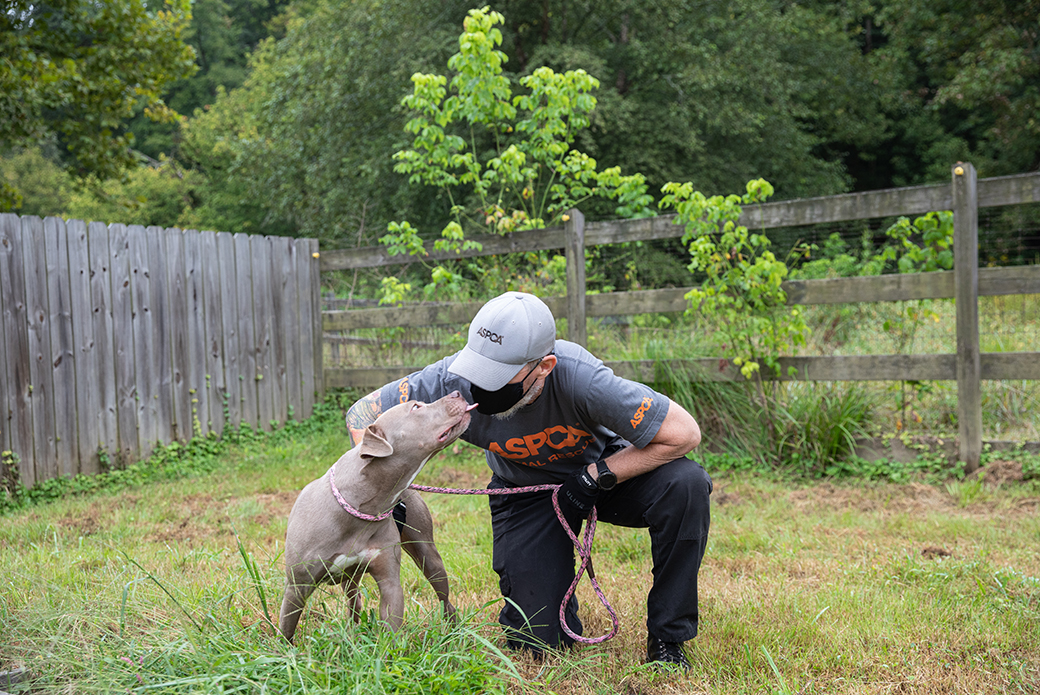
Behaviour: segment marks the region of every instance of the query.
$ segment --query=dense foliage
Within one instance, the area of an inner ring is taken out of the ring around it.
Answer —
[[[97,4],[65,0],[44,5],[16,2],[5,4],[0,122],[1,169],[9,206],[21,195],[20,212],[320,237],[324,246],[373,245],[393,220],[407,220],[425,239],[438,235],[450,218],[453,202],[442,189],[413,185],[392,155],[415,144],[405,127],[415,116],[401,99],[413,91],[412,76],[445,65],[471,3],[420,0],[204,0],[188,3],[128,0]],[[518,95],[543,71],[587,75],[596,107],[586,113],[587,127],[573,129],[573,149],[606,166],[643,177],[652,196],[671,180],[711,193],[739,190],[747,180],[763,177],[775,186],[778,199],[946,180],[950,162],[970,158],[983,176],[1017,173],[1040,167],[1038,0],[1015,3],[896,0],[861,0],[845,3],[750,0],[656,3],[626,0],[528,3],[504,0],[491,9],[505,17],[500,27],[500,86]],[[135,158],[149,160],[125,180],[81,191],[76,181],[47,171],[48,163],[109,179]],[[497,156],[486,128],[473,132],[448,124],[446,137],[464,137],[476,164],[486,167]],[[616,201],[592,199],[581,206],[591,218],[615,216]],[[142,117],[146,111],[168,122],[155,124]],[[454,80],[465,70],[451,68],[445,79]],[[39,153],[25,152],[35,141],[43,144]],[[175,119],[165,103],[188,117]]]
[[[181,34],[191,15],[188,0],[167,0],[152,12],[142,0],[96,3],[79,0],[54,0],[44,3],[16,0],[4,2],[0,22],[0,147],[28,147],[41,141],[56,142],[62,153],[60,161],[78,174],[93,174],[103,179],[116,177],[139,162],[130,148],[135,140],[124,126],[136,110],[153,120],[171,122],[178,117],[163,101],[163,94],[171,81],[189,76],[195,71],[193,50],[181,40]],[[18,208],[25,194],[36,195],[34,189],[22,192],[5,180],[0,191],[0,210]]]

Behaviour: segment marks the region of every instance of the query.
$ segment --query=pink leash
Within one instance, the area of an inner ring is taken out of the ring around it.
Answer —
[[[586,644],[597,644],[613,638],[619,630],[619,620],[596,579],[591,556],[591,548],[595,532],[597,513],[594,507],[585,526],[584,541],[579,540],[566,521],[558,501],[559,484],[547,484],[513,488],[485,489],[459,489],[432,487],[411,484],[410,488],[419,491],[444,494],[469,495],[494,495],[517,494],[552,490],[553,507],[561,524],[575,546],[581,561],[579,568],[560,605],[559,618],[563,631],[575,641]],[[579,582],[581,577],[587,571],[595,592],[611,617],[612,627],[609,633],[595,638],[586,638],[573,632],[566,623],[565,609]],[[365,514],[348,503],[342,496],[334,482],[335,463],[328,472],[332,493],[343,509],[357,518],[367,521],[382,521],[392,514],[393,508],[378,515]]]

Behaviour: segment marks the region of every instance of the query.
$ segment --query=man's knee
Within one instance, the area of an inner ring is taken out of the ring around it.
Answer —
[[[662,529],[667,528],[674,532],[677,539],[694,539],[706,536],[710,519],[710,496],[713,484],[709,475],[697,462],[683,458],[674,461],[659,468],[654,472],[660,477],[658,481],[658,498],[647,510],[646,519],[650,526]]]
[[[668,495],[680,500],[685,499],[691,504],[706,504],[713,488],[713,484],[710,476],[700,464],[690,459],[683,458],[675,460],[659,469],[663,476],[662,482]]]

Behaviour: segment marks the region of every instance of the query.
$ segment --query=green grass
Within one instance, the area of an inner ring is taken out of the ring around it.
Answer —
[[[285,645],[271,633],[283,586],[282,554],[287,514],[299,488],[324,472],[346,443],[338,413],[278,435],[240,442],[160,475],[143,465],[142,480],[40,500],[0,515],[0,670],[25,665],[33,675],[30,692],[527,693],[725,693],[1036,692],[1040,687],[1040,468],[1035,457],[1020,457],[1026,481],[994,485],[944,478],[932,464],[894,465],[870,483],[846,477],[817,480],[759,471],[734,454],[704,457],[715,479],[711,541],[700,576],[701,632],[688,648],[694,671],[688,676],[654,674],[641,663],[645,647],[645,597],[651,581],[649,540],[643,531],[600,525],[595,545],[597,577],[621,618],[621,633],[608,643],[554,654],[541,664],[504,654],[496,619],[500,599],[491,561],[490,527],[485,498],[426,495],[463,621],[453,628],[441,619],[433,592],[408,560],[402,571],[407,610],[404,629],[392,636],[369,613],[358,626],[350,622],[339,589],[317,591],[303,618],[296,648]],[[432,460],[417,482],[460,487],[482,486],[488,477],[480,452],[463,443]],[[610,620],[586,584],[578,590],[587,634],[606,633]],[[374,584],[367,579],[362,590],[369,612],[379,604]]]

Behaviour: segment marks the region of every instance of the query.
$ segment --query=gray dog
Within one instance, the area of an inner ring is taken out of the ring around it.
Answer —
[[[364,431],[361,443],[343,455],[326,475],[308,484],[299,495],[290,513],[286,538],[286,587],[278,624],[283,637],[292,642],[305,602],[319,583],[341,583],[348,598],[351,616],[357,621],[360,614],[359,582],[366,571],[375,578],[380,592],[380,618],[396,631],[403,621],[404,601],[400,578],[401,547],[407,551],[430,582],[450,619],[456,612],[449,599],[449,585],[443,562],[434,544],[432,518],[420,495],[407,487],[430,458],[460,436],[470,424],[470,410],[474,409],[457,391],[429,405],[412,400],[389,409]],[[404,501],[408,513],[399,531],[394,519],[384,515],[400,501]]]

